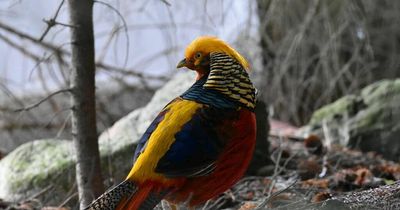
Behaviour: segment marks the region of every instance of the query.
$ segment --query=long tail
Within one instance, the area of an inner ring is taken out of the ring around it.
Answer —
[[[106,192],[90,204],[85,210],[151,210],[162,200],[166,193],[165,191],[156,190],[152,184],[141,185],[139,186],[133,182],[128,180],[125,180],[110,190]]]

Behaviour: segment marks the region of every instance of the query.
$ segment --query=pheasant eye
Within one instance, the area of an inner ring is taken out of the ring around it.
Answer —
[[[197,59],[201,57],[203,55],[199,52],[195,54],[195,58]]]

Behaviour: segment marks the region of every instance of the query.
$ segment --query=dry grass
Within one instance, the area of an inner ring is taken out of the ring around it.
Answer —
[[[279,0],[258,0],[258,13],[260,17],[260,37],[263,50],[262,56],[264,67],[262,73],[263,81],[260,88],[264,99],[274,107],[277,118],[299,125],[306,123],[314,110],[346,94],[354,93],[367,84],[380,79],[398,77],[400,64],[400,47],[400,28],[396,26],[400,19],[400,2],[387,0],[379,1],[369,0],[363,1],[325,0],[301,1]]]

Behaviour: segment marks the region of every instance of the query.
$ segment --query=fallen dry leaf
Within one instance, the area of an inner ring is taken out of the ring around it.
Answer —
[[[326,200],[332,197],[332,195],[330,193],[326,192],[318,192],[318,193],[314,195],[311,201],[313,203],[318,203]]]
[[[310,179],[308,180],[302,181],[301,183],[303,188],[312,188],[310,187],[316,188],[327,189],[329,185],[329,180],[327,179]]]
[[[257,203],[253,202],[245,202],[240,208],[239,210],[251,210],[256,208],[257,207]]]

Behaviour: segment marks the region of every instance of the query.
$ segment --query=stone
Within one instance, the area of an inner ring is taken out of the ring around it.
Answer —
[[[386,158],[397,161],[400,161],[400,124],[398,123],[400,120],[400,78],[393,80],[383,80],[372,84],[362,89],[358,94],[345,96],[332,103],[325,106],[314,112],[308,125],[302,128],[300,133],[303,135],[316,134],[323,138],[329,143],[335,143],[360,149],[364,151],[375,151],[381,154]]]
[[[48,188],[47,192],[43,193],[40,199],[45,202],[51,200],[61,201],[66,198],[67,192],[74,188],[75,176],[74,178],[75,170],[73,169],[74,161],[73,148],[71,142],[66,140],[50,139],[37,140],[26,143],[16,149],[0,161],[0,197],[6,200],[12,201],[29,198],[44,189]]]

